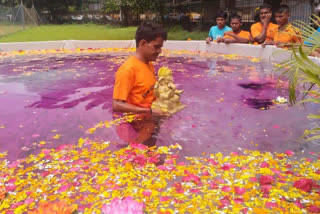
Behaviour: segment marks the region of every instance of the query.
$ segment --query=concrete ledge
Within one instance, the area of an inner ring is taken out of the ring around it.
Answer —
[[[173,40],[165,42],[164,47],[165,49],[174,50],[188,50],[193,51],[212,52],[224,54],[234,54],[244,56],[257,57],[278,62],[288,59],[291,55],[290,51],[288,51],[271,46],[267,46],[265,49],[258,45],[236,44],[231,44],[227,45],[222,43],[215,43],[207,44],[203,41],[171,41]],[[106,41],[98,40],[100,41],[80,40],[66,40],[64,41],[54,41],[32,42],[4,43],[0,43],[0,51],[5,52],[20,50],[35,50],[52,49],[56,49],[97,48],[135,48],[135,40],[110,40]],[[317,58],[316,61],[320,61]]]

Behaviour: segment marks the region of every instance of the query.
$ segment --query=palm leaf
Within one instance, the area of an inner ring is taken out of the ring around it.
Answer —
[[[278,80],[285,78],[288,80],[289,84],[288,88],[289,94],[289,100],[291,104],[296,104],[299,92],[299,88],[303,87],[306,90],[302,91],[303,93],[302,100],[297,103],[305,103],[309,102],[320,103],[320,94],[319,90],[320,86],[320,66],[310,59],[308,56],[311,52],[320,47],[320,33],[313,28],[307,24],[301,21],[295,21],[294,26],[298,27],[301,32],[300,37],[309,44],[301,44],[299,48],[292,46],[292,54],[290,58],[282,62],[277,70],[281,70],[282,72]],[[306,132],[301,138],[309,137],[305,140],[307,141],[317,140],[320,139],[320,128],[316,128]],[[307,117],[310,119],[320,119],[320,114],[311,114]],[[320,21],[320,17],[316,16],[310,18],[313,22]],[[319,97],[306,98],[309,94],[315,95]]]
[[[309,117],[307,118],[312,119],[320,119],[320,115],[311,114],[307,116]]]
[[[305,141],[309,141],[316,140],[320,139],[320,134],[318,135],[316,135],[312,137],[307,138]]]
[[[306,134],[304,134],[299,138],[301,139],[306,137],[312,134],[314,134],[320,132],[320,128],[314,128],[316,129],[309,130],[304,133]],[[309,138],[306,139],[307,141],[311,139]]]

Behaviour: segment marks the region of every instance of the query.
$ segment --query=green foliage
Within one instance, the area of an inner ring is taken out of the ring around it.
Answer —
[[[302,44],[297,48],[294,46],[292,46],[292,54],[291,58],[281,63],[281,70],[283,70],[281,77],[286,77],[289,82],[289,100],[291,104],[295,104],[300,97],[301,101],[297,103],[304,103],[311,102],[319,104],[320,102],[320,66],[310,59],[308,56],[312,51],[320,47],[320,33],[313,28],[307,24],[300,21],[295,21],[294,24],[299,27],[302,33],[303,40],[308,44]],[[316,128],[311,130],[306,131],[302,138],[306,138],[307,141],[315,140],[320,138],[320,128]],[[312,114],[307,117],[310,119],[320,119],[320,114],[316,115]],[[311,20],[315,23],[320,23],[320,17],[315,16]],[[302,86],[304,88],[303,95],[299,97],[299,90]]]
[[[148,11],[156,13],[162,18],[161,20],[163,21],[163,15],[167,12],[167,8],[166,8],[163,0],[152,0],[154,1],[146,0],[103,0],[103,6],[104,4],[103,10],[106,12],[113,13],[117,13],[121,11],[121,13],[124,19],[125,24],[127,25],[128,23],[128,19],[134,17],[139,17],[139,15],[147,12]]]

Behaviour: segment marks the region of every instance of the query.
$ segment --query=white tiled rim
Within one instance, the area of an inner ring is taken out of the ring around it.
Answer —
[[[215,43],[207,44],[203,41],[177,41],[169,40],[164,43],[164,49],[173,50],[186,50],[193,51],[212,52],[224,54],[233,54],[243,56],[257,57],[276,62],[280,62],[285,60],[291,57],[291,52],[286,50],[280,49],[273,46],[268,46],[263,48],[259,45],[237,44],[231,44]],[[57,49],[94,48],[135,48],[135,41],[133,40],[64,40],[62,41],[52,41],[30,42],[4,43],[0,43],[0,52],[7,52],[19,50],[25,50],[23,51],[32,50]],[[318,64],[320,64],[320,58],[310,57],[312,60]]]

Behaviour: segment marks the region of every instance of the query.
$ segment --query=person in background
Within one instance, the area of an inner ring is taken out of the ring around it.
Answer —
[[[241,17],[238,15],[232,15],[230,18],[230,23],[232,30],[233,31],[228,31],[224,33],[224,37],[223,38],[219,38],[218,37],[217,42],[222,42],[227,44],[234,43],[243,43],[248,44],[250,40],[251,36],[250,32],[246,31],[245,31],[241,29],[242,25]]]
[[[260,22],[254,23],[251,27],[251,34],[253,38],[254,42],[254,44],[261,44],[265,42],[266,41],[273,41],[274,35],[278,27],[277,25],[270,22],[270,20],[272,16],[272,6],[268,4],[265,4],[260,7],[259,12],[259,16]]]
[[[275,18],[278,25],[278,27],[274,35],[274,37],[273,41],[266,41],[261,45],[264,47],[267,45],[275,45],[279,47],[287,47],[292,45],[293,44],[301,44],[302,42],[302,36],[299,30],[294,27],[290,22],[289,24],[290,12],[290,8],[286,5],[280,5],[280,6],[275,13]]]
[[[206,38],[206,42],[207,44],[213,41],[223,37],[225,32],[233,30],[231,28],[226,25],[227,16],[228,16],[226,12],[222,11],[221,11],[216,14],[216,21],[217,25],[216,26],[212,26],[210,29],[208,37]]]

